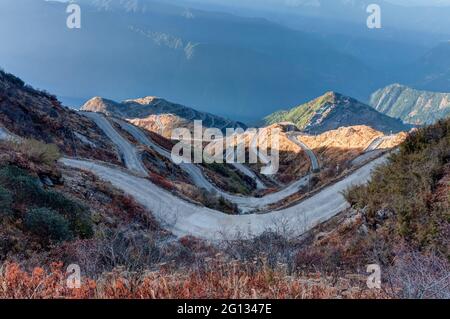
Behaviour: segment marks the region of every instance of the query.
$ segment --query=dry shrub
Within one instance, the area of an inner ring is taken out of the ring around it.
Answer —
[[[421,299],[450,299],[450,263],[446,258],[433,252],[421,253],[409,247],[401,247],[394,261],[394,265],[389,268],[386,275],[390,287],[389,292],[394,298]]]
[[[162,176],[155,173],[149,172],[149,179],[155,184],[167,190],[171,191],[175,190],[175,187],[172,182],[168,181],[167,179]]]
[[[21,270],[17,264],[8,264],[1,268],[0,275],[0,298],[77,298],[126,299],[130,298],[147,299],[167,299],[178,298],[182,299],[215,298],[227,299],[244,298],[300,299],[317,298],[386,298],[380,291],[370,290],[354,287],[344,280],[334,285],[330,283],[328,279],[316,274],[303,277],[289,277],[281,267],[273,270],[267,267],[256,268],[249,265],[233,262],[214,261],[206,266],[204,270],[192,271],[181,271],[169,274],[163,270],[139,274],[133,273],[125,273],[118,270],[105,274],[96,281],[83,279],[81,289],[68,289],[66,283],[66,277],[61,264],[53,264],[52,269],[48,272],[41,268],[37,268],[31,273]]]
[[[50,271],[46,271],[42,268],[37,267],[30,273],[24,271],[16,264],[7,264],[0,268],[0,299],[29,299],[82,298],[88,296],[92,296],[95,288],[95,282],[90,280],[86,281],[81,289],[69,289],[66,283],[67,275],[63,270],[62,264],[54,263],[51,267]]]
[[[61,156],[59,149],[56,145],[52,144],[46,144],[42,142],[32,139],[26,139],[18,143],[11,142],[12,148],[16,151],[24,154],[31,160],[37,163],[41,163],[47,165],[51,165],[55,163]]]

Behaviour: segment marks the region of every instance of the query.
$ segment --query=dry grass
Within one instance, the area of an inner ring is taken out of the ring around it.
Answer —
[[[104,274],[97,280],[83,279],[81,289],[67,289],[66,280],[67,276],[64,272],[61,264],[53,264],[50,272],[40,268],[35,268],[31,273],[21,270],[17,264],[5,264],[0,271],[0,298],[68,298],[87,299],[91,298],[110,299],[127,299],[131,298],[144,299],[203,299],[214,298],[231,299],[242,298],[246,299],[255,298],[287,299],[332,298],[380,298],[387,297],[378,291],[363,289],[351,285],[349,280],[344,280],[332,285],[328,279],[316,274],[305,277],[288,276],[282,268],[274,270],[264,267],[257,270],[247,265],[235,263],[214,262],[201,271],[179,271],[171,274],[164,270],[139,274],[133,273],[124,273],[119,270]]]
[[[366,126],[354,126],[352,127],[345,127],[334,130],[315,136],[310,136],[306,135],[301,137],[300,140],[313,150],[317,157],[318,157],[322,167],[334,166],[338,163],[342,163],[353,159],[362,154],[362,153],[371,143],[376,138],[383,136],[383,133]]]
[[[14,142],[10,142],[9,147],[13,150],[20,153],[25,154],[28,158],[34,162],[39,163],[46,165],[51,165],[55,163],[61,156],[59,149],[56,145],[52,144],[46,144],[42,142],[32,139],[25,139],[18,143]]]

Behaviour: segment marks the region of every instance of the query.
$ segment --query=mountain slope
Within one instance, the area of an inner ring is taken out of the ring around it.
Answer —
[[[434,123],[438,120],[446,117],[450,115],[450,93],[440,93],[416,90],[412,88],[398,84],[393,84],[377,91],[372,94],[370,100],[370,105],[380,112],[392,117],[400,119],[407,123],[421,125]]]
[[[208,113],[198,111],[188,107],[170,102],[160,98],[148,96],[140,99],[126,100],[120,103],[98,97],[93,98],[85,103],[81,109],[82,111],[100,112],[109,116],[113,115],[121,118],[128,119],[136,125],[170,138],[171,133],[174,128],[185,127],[192,128],[194,120],[201,120],[204,127],[214,127],[225,131],[226,128],[238,128],[236,127],[246,128],[245,124],[233,121]]]
[[[449,191],[450,171],[450,120],[446,119],[428,127],[422,128],[411,134],[401,146],[399,152],[392,155],[387,165],[377,168],[372,179],[366,186],[353,187],[347,194],[347,198],[355,208],[363,209],[369,224],[372,228],[377,224],[384,227],[376,227],[378,233],[385,234],[387,240],[392,246],[405,239],[412,245],[433,250],[440,250],[448,259],[449,255],[450,213],[450,195]]]
[[[78,156],[108,161],[117,163],[118,155],[113,145],[91,121],[72,110],[62,106],[54,96],[42,91],[35,90],[13,75],[0,71],[0,127],[3,126],[11,132],[22,137],[36,139],[48,143],[56,144],[63,153],[70,156]]]
[[[287,111],[280,111],[266,117],[265,120],[268,124],[283,122],[292,122],[297,125],[300,130],[310,133],[316,134],[346,126],[365,125],[386,133],[393,132],[407,131],[412,127],[404,124],[399,120],[394,119],[378,112],[369,106],[349,97],[333,92],[329,92],[324,95],[308,103],[299,106]]]

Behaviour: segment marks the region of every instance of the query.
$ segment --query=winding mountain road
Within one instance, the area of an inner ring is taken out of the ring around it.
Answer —
[[[231,240],[235,239],[239,236],[255,237],[267,231],[284,230],[286,236],[294,237],[302,234],[346,209],[349,205],[341,193],[351,186],[363,184],[369,180],[373,169],[386,162],[389,154],[385,155],[363,166],[342,180],[322,190],[315,195],[301,202],[290,207],[265,214],[229,215],[210,209],[192,204],[157,186],[147,179],[135,175],[119,167],[111,167],[91,161],[66,158],[60,159],[60,163],[69,167],[89,171],[131,196],[142,205],[149,209],[165,228],[169,229],[175,235],[180,237],[189,235],[212,241],[224,239]],[[137,156],[137,150],[121,136],[103,116],[93,116],[89,113],[88,117],[94,120],[114,142],[122,141],[117,145],[124,153],[124,157]],[[260,202],[275,200],[281,196],[275,193],[261,199],[241,198],[249,203],[254,200]],[[140,158],[136,158],[125,161],[139,173],[143,173],[140,166],[134,162]],[[0,140],[11,139],[12,135],[0,127]],[[298,181],[281,192],[286,195],[295,184],[302,181]]]
[[[301,133],[288,133],[287,136],[289,140],[300,147],[307,155],[310,158],[312,170],[315,171],[319,171],[320,169],[319,161],[313,151],[305,144],[301,141],[300,141],[298,137],[301,136]]]
[[[389,135],[387,136],[383,136],[375,138],[365,150],[365,153],[373,151],[379,148],[379,147],[383,142],[393,138],[393,135]]]
[[[266,196],[265,200],[261,201],[261,198],[251,197],[244,197],[230,194],[225,192],[214,185],[206,178],[200,168],[194,164],[186,163],[182,163],[178,165],[189,175],[196,186],[216,193],[230,201],[238,205],[243,212],[246,212],[262,208],[262,207],[280,200],[279,197],[284,198],[293,194],[299,190],[302,186],[306,185],[306,181],[302,181],[299,183],[294,183],[287,188],[280,192],[271,195],[279,194],[276,196]],[[116,122],[126,131],[142,144],[152,148],[161,155],[172,161],[171,153],[150,140],[139,128],[123,120],[113,119]],[[248,174],[252,177],[254,173],[242,164],[241,170],[249,170]]]
[[[80,113],[92,120],[110,139],[117,147],[124,161],[127,168],[137,173],[147,176],[147,171],[143,165],[142,160],[135,147],[119,134],[114,128],[111,124],[103,115],[99,113],[89,112],[82,112]]]
[[[138,142],[151,148],[164,157],[172,161],[172,157],[170,152],[160,146],[152,141],[136,126],[131,124],[126,121],[117,119],[112,119],[117,123],[126,131],[134,137]],[[208,191],[212,191],[216,192],[217,188],[208,181],[203,174],[200,168],[193,164],[187,163],[182,163],[178,166],[189,175],[192,181],[197,187],[206,189]]]
[[[227,215],[223,213],[189,203],[162,189],[145,179],[130,174],[122,169],[109,167],[92,162],[65,158],[60,162],[67,166],[92,172],[102,179],[111,183],[117,188],[133,197],[141,204],[150,210],[163,226],[179,237],[189,235],[212,241],[224,239],[232,240],[242,235],[250,237],[258,236],[267,231],[272,230],[288,229],[286,235],[291,237],[300,235],[341,212],[349,206],[342,194],[344,190],[353,185],[362,184],[368,181],[374,168],[386,161],[386,155],[362,167],[346,178],[326,188],[310,198],[291,207],[265,214],[239,215]]]
[[[242,214],[249,214],[255,212],[264,211],[267,206],[277,203],[298,192],[304,187],[308,185],[310,174],[296,181],[285,188],[277,192],[269,194],[263,197],[249,197],[234,195],[225,192],[214,185],[210,181],[206,179],[201,170],[193,164],[183,163],[180,167],[186,171],[191,177],[195,183],[206,189],[216,193],[231,202],[237,205]],[[130,162],[131,164],[130,168],[136,168],[136,161],[142,162],[134,146],[123,138],[114,128],[104,116],[100,115],[92,117],[102,130],[106,130],[105,132],[114,144],[115,142],[120,150],[126,154],[126,158],[132,158],[132,160],[126,161],[127,168]],[[170,159],[171,157],[170,153],[151,141],[139,128],[127,122],[115,119],[122,127],[125,130],[131,134],[142,144],[152,147],[162,155]],[[92,116],[93,113],[87,113]],[[130,169],[136,172],[136,169]]]

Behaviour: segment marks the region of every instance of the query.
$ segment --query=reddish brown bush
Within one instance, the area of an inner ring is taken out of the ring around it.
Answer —
[[[163,188],[171,191],[175,190],[175,185],[174,187],[173,183],[166,179],[164,177],[154,173],[150,172],[149,175],[149,179],[155,184]]]
[[[0,298],[78,298],[86,299],[91,298],[116,299],[120,298],[163,299],[179,298],[183,299],[214,298],[232,299],[237,298],[266,298],[285,299],[296,298],[300,299],[313,298],[380,298],[387,297],[378,291],[372,291],[350,286],[349,281],[343,280],[334,285],[330,284],[329,280],[318,275],[306,277],[295,277],[289,276],[281,269],[274,270],[264,267],[256,270],[250,265],[236,263],[214,262],[207,265],[204,271],[182,271],[170,274],[164,271],[150,272],[139,274],[122,273],[118,271],[105,274],[96,281],[83,279],[81,289],[68,289],[66,283],[66,275],[62,269],[62,264],[53,264],[52,269],[48,272],[41,268],[36,268],[30,273],[24,271],[16,264],[8,264],[0,269]]]

